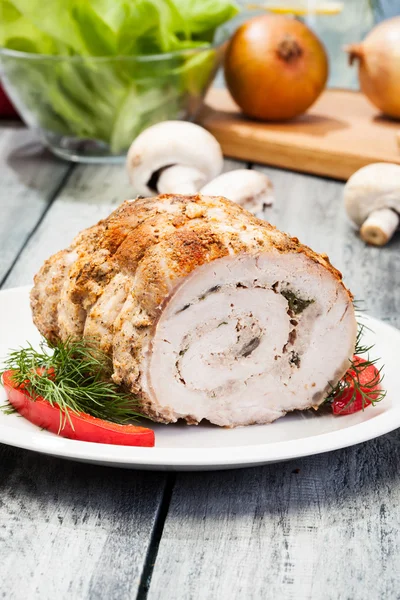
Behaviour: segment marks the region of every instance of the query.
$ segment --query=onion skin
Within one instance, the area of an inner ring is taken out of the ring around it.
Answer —
[[[224,67],[227,85],[232,97],[246,115],[256,119],[270,121],[284,121],[295,117],[305,112],[315,101],[324,89],[328,76],[328,59],[322,43],[308,27],[298,20],[288,17],[271,14],[253,18],[241,26],[234,34],[227,48]]]
[[[350,65],[358,59],[359,79],[361,91],[365,94],[370,101],[386,115],[396,119],[400,119],[400,16],[382,22],[372,30],[362,43],[351,45],[345,48],[349,55]]]

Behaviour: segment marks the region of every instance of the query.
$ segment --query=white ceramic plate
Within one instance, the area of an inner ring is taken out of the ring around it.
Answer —
[[[139,448],[107,445],[69,440],[39,429],[16,414],[6,415],[0,412],[0,442],[14,446],[64,458],[119,467],[161,470],[212,470],[259,465],[339,449],[372,439],[400,427],[400,396],[398,392],[398,350],[400,346],[400,331],[371,317],[366,324],[374,331],[365,333],[365,342],[369,345],[375,343],[374,355],[381,357],[385,367],[385,386],[388,395],[383,402],[360,413],[348,416],[334,417],[330,414],[319,414],[312,411],[288,415],[269,425],[244,427],[230,430],[210,425],[191,426],[183,425],[153,425],[156,435],[156,448]],[[29,304],[29,288],[19,288],[0,292],[0,357],[4,357],[10,348],[15,348],[28,342],[35,344],[41,339],[32,322]],[[4,404],[6,394],[0,389],[0,404]]]

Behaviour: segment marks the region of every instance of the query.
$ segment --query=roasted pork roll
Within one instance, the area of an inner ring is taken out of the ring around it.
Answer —
[[[204,420],[226,427],[271,422],[290,411],[317,408],[347,369],[355,346],[356,324],[351,294],[342,283],[341,275],[330,263],[326,255],[320,255],[230,201],[219,197],[164,195],[158,197],[126,201],[106,219],[79,234],[68,248],[49,258],[36,276],[31,298],[34,321],[43,336],[53,342],[70,338],[85,338],[110,356],[113,366],[112,379],[132,392],[140,403],[142,411],[156,421],[169,423],[182,419],[192,425]]]

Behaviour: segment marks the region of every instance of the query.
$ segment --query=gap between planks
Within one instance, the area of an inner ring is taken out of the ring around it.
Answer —
[[[159,549],[165,525],[168,515],[176,480],[176,473],[168,473],[166,482],[161,501],[155,520],[153,530],[140,581],[139,588],[136,600],[147,600],[148,593],[150,588],[151,581],[156,562]]]

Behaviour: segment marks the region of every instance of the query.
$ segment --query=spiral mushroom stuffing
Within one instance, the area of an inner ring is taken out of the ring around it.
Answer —
[[[105,220],[79,234],[70,247],[48,259],[36,277],[31,299],[34,321],[42,334],[53,342],[71,337],[90,339],[112,358],[114,372],[112,377],[138,397],[143,411],[156,421],[168,423],[183,419],[195,425],[204,419],[223,427],[271,422],[290,411],[320,406],[329,390],[343,375],[354,350],[356,325],[351,295],[342,283],[340,272],[332,267],[326,256],[320,255],[229,201],[220,197],[163,195],[157,197],[125,202]]]

